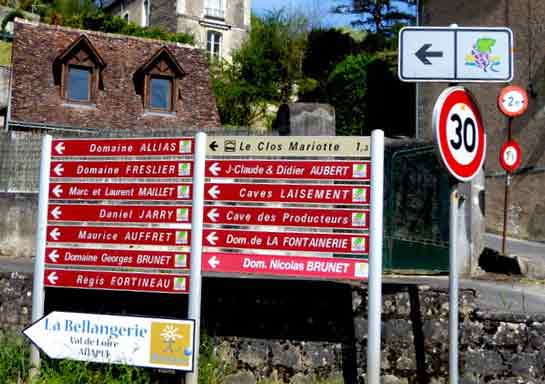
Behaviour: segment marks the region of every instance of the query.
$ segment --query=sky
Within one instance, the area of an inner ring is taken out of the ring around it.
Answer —
[[[253,12],[259,15],[264,13],[269,10],[278,10],[282,8],[289,10],[301,11],[304,14],[311,19],[317,21],[324,27],[336,27],[349,26],[354,17],[350,15],[345,15],[331,14],[330,9],[335,5],[340,3],[335,0],[251,0],[252,8]]]

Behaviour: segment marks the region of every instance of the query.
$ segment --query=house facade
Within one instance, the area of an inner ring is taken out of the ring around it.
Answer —
[[[202,51],[190,46],[146,39],[66,28],[19,20],[15,24],[13,46],[11,90],[7,116],[7,125],[9,129],[22,128],[56,127],[62,129],[104,129],[113,130],[179,128],[219,128],[220,121],[210,83],[207,60]]]
[[[513,176],[510,192],[507,226],[509,236],[541,241],[545,240],[545,198],[543,192],[545,188],[545,29],[542,24],[545,17],[545,2],[541,0],[435,0],[431,2],[423,2],[421,13],[421,25],[430,26],[448,26],[455,23],[462,27],[508,27],[512,29],[514,41],[514,78],[511,84],[520,86],[526,89],[529,95],[529,108],[523,116],[513,120],[513,138],[519,142],[522,150],[522,163],[519,169]],[[488,231],[502,233],[503,227],[505,173],[500,165],[499,156],[500,148],[507,139],[507,118],[497,109],[497,101],[500,90],[509,84],[503,83],[473,83],[464,85],[474,94],[481,111],[487,136],[487,150],[484,170],[486,179],[485,210]],[[431,139],[431,118],[434,104],[442,90],[449,86],[444,83],[427,83],[421,85],[420,107],[422,112],[420,122],[423,136]]]
[[[207,51],[210,56],[221,57],[227,59],[231,57],[232,51],[240,45],[249,32],[251,19],[251,7],[250,0],[116,0],[106,6],[105,10],[110,13],[124,18],[141,26],[157,26],[172,32],[188,32],[194,36],[198,47]]]

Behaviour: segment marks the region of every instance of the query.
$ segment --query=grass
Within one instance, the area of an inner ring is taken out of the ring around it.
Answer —
[[[149,370],[121,365],[98,364],[66,360],[53,360],[43,359],[39,376],[30,382],[28,381],[29,363],[29,345],[20,334],[0,332],[0,383],[5,384],[137,384],[154,384],[158,382],[151,375]],[[203,333],[201,340],[199,367],[199,384],[223,384],[226,376],[236,372],[235,368],[229,364],[222,361],[218,358],[214,350],[213,340]],[[343,380],[338,378],[332,379],[322,379],[314,378],[312,384],[343,384]],[[282,382],[270,379],[259,380],[257,384],[282,384]]]

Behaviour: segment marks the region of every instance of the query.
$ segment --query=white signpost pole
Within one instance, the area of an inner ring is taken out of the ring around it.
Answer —
[[[205,163],[206,149],[206,134],[203,132],[198,132],[195,137],[193,188],[192,217],[191,247],[190,262],[190,283],[188,313],[189,319],[195,320],[194,365],[194,371],[186,374],[186,384],[198,384],[198,370],[200,339],[201,296],[202,286],[202,247],[204,200]]]
[[[47,223],[49,188],[52,137],[46,134],[42,139],[42,147],[40,169],[38,207],[36,247],[36,253],[34,265],[32,301],[32,323],[38,320],[44,315],[44,281],[45,259],[45,253],[47,233]],[[35,374],[40,365],[40,357],[39,350],[34,346],[32,346],[30,355],[31,363],[31,376]]]
[[[371,134],[371,189],[370,208],[371,212],[370,223],[370,241],[368,287],[368,334],[367,357],[367,383],[372,384],[380,384],[381,342],[382,285],[382,257],[383,235],[383,193],[384,171],[384,132],[381,130],[374,130]]]

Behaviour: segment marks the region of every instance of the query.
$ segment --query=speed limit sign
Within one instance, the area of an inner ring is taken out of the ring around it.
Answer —
[[[445,166],[455,178],[463,182],[471,180],[481,168],[485,159],[486,147],[486,138],[480,112],[469,91],[462,87],[449,87],[442,92],[434,106],[433,117],[433,136],[442,161]]]
[[[502,167],[506,172],[511,173],[515,171],[520,165],[521,161],[521,150],[519,144],[514,140],[510,140],[504,143],[500,151],[500,163]]]

